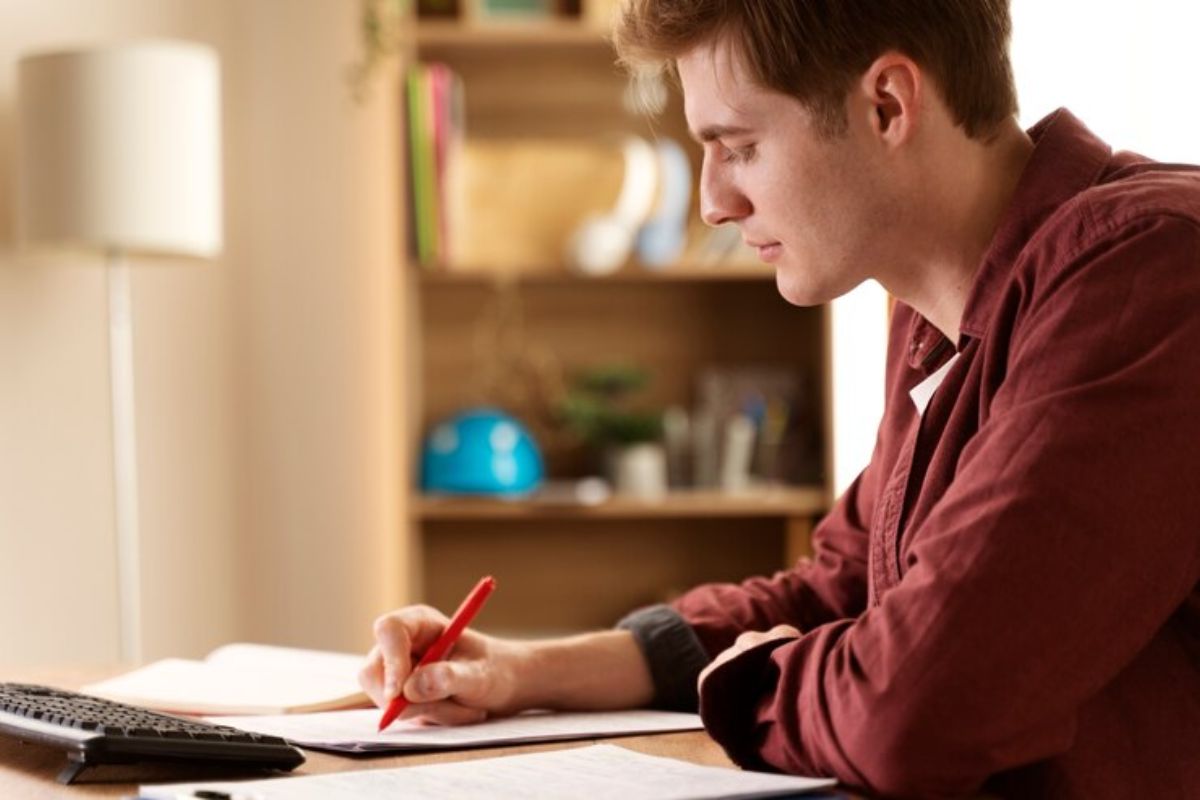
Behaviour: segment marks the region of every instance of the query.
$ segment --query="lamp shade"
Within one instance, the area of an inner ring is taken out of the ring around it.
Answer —
[[[202,45],[169,41],[150,41],[28,56],[18,63],[19,235],[27,244],[112,249],[133,253],[213,257],[222,245],[219,65],[215,51]]]

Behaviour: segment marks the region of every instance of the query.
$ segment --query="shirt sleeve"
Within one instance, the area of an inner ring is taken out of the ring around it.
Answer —
[[[1200,413],[1200,234],[1191,221],[1162,216],[1138,220],[1081,251],[1041,285],[1018,286],[1001,302],[1014,304],[1018,322],[1005,363],[989,364],[999,382],[988,416],[962,453],[955,481],[918,528],[909,532],[903,579],[861,616],[808,629],[800,639],[770,642],[741,654],[714,671],[702,689],[701,712],[713,736],[743,765],[827,776],[882,794],[933,797],[971,794],[992,774],[1068,751],[1081,706],[1117,676],[1150,641],[1200,579],[1200,492],[1196,491]]]

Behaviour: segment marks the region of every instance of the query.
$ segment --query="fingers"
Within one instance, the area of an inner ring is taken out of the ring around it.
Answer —
[[[383,659],[378,647],[374,647],[368,654],[364,665],[358,673],[358,682],[373,703],[380,707],[385,706],[387,702],[383,689],[384,676]]]
[[[780,624],[765,632],[759,631],[745,631],[737,637],[734,647],[740,650],[748,649],[769,640],[784,638],[797,638],[801,636],[801,632],[793,626]]]
[[[735,641],[733,648],[737,650],[743,650],[748,649],[758,644],[767,638],[767,633],[760,631],[746,631],[739,635]]]
[[[491,679],[482,662],[474,661],[444,661],[428,665],[415,670],[403,687],[405,695],[412,704],[424,704],[451,699],[468,706],[477,705],[488,695]]]
[[[470,703],[485,696],[490,680],[483,666],[477,662],[439,662],[416,669],[403,685],[404,693],[410,702],[400,718],[449,726],[474,724],[487,719],[488,711]],[[383,690],[383,657],[378,647],[371,651],[366,664],[360,673],[360,682],[376,704],[382,706],[387,705]]]
[[[422,651],[432,644],[445,627],[448,619],[439,612],[427,606],[413,606],[404,608],[380,617],[374,623],[376,646],[381,663],[380,690],[381,705],[389,701],[398,694],[411,672],[413,653]]]
[[[499,709],[503,702],[504,692],[497,693],[495,688],[504,686],[507,670],[495,668],[485,639],[467,630],[453,648],[454,658],[418,667],[417,660],[441,635],[449,621],[443,614],[427,606],[411,606],[379,617],[373,626],[376,642],[359,674],[360,683],[376,705],[385,708],[401,691],[411,704],[404,717],[419,717],[445,725],[467,724],[485,719],[489,709]]]
[[[720,653],[702,670],[697,680],[697,686],[701,691],[705,681],[712,672],[731,659],[752,648],[767,641],[783,638],[798,638],[803,634],[793,626],[781,624],[776,626],[765,632],[759,631],[747,631],[740,634],[735,641],[733,645]]]
[[[382,666],[382,698],[385,703],[397,695],[399,687],[411,671],[411,660],[412,638],[400,619],[397,614],[387,615],[378,619],[373,627]]]

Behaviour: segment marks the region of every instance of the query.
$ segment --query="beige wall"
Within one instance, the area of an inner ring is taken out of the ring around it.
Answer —
[[[245,346],[239,350],[238,383],[247,396],[244,436],[247,469],[245,539],[253,569],[244,575],[246,636],[256,639],[343,649],[367,647],[372,617],[396,600],[394,557],[402,480],[397,450],[398,389],[397,150],[399,131],[391,98],[397,90],[394,75],[375,85],[367,103],[355,106],[347,90],[346,71],[358,56],[357,1],[260,0],[235,5],[242,79],[234,89],[232,112],[246,124],[233,169],[240,174],[244,207],[232,256],[247,267],[238,292]]]
[[[352,105],[341,81],[342,70],[357,54],[355,0],[6,0],[0,44],[0,571],[0,663],[104,662],[118,657],[104,282],[99,257],[32,258],[12,251],[14,64],[28,50],[139,36],[177,37],[206,42],[221,53],[225,99],[226,243],[224,256],[211,264],[138,263],[133,280],[145,656],[200,654],[223,640],[243,638],[342,648],[365,647],[370,617],[401,596],[393,568],[403,466],[396,456],[398,288],[395,284],[396,218],[393,144],[398,136],[384,89],[365,108]]]

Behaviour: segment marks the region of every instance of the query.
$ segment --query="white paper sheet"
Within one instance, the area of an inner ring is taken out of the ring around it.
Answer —
[[[158,799],[188,797],[197,790],[222,791],[239,800],[367,800],[374,798],[403,798],[407,800],[556,800],[581,796],[593,800],[715,800],[719,798],[765,798],[833,787],[831,780],[748,772],[730,768],[700,766],[678,760],[645,755],[611,745],[594,745],[580,748],[431,765],[235,783],[209,783],[142,786],[140,796]]]
[[[697,714],[646,710],[602,712],[535,712],[463,726],[435,726],[400,720],[381,733],[376,732],[381,712],[377,708],[308,714],[249,717],[207,717],[210,721],[264,734],[279,736],[306,747],[344,752],[382,752],[396,750],[458,748],[509,743],[574,739],[701,729],[703,725]]]

